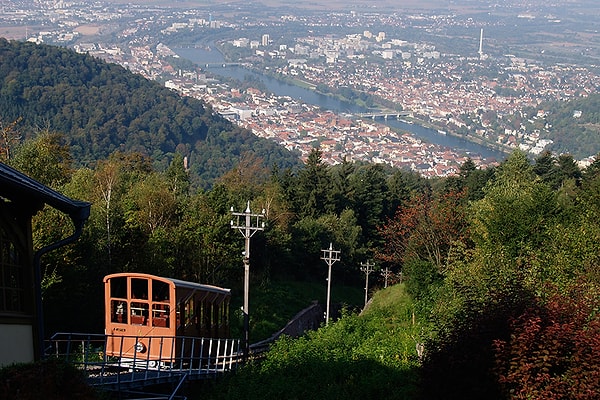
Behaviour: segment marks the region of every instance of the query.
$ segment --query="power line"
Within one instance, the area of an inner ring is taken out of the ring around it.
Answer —
[[[330,311],[330,300],[331,282],[331,278],[332,266],[335,262],[340,260],[339,256],[341,251],[333,250],[331,242],[329,248],[330,249],[322,249],[323,254],[321,257],[327,264],[329,268],[328,271],[327,299],[326,312],[326,325],[328,324]]]
[[[250,259],[250,238],[258,231],[264,230],[265,224],[262,220],[265,216],[264,208],[260,214],[255,214],[251,212],[250,205],[250,201],[248,201],[246,210],[243,212],[235,212],[233,207],[231,207],[232,216],[235,217],[235,223],[233,218],[230,223],[232,229],[238,229],[245,239],[245,250],[243,254],[244,274],[244,303],[243,307],[244,321],[244,357],[248,357],[249,351],[249,281]]]
[[[365,307],[366,307],[368,300],[368,292],[369,278],[369,274],[374,271],[373,270],[374,264],[370,263],[368,261],[365,263],[361,263],[361,268],[359,269],[364,272],[366,276],[365,291]]]
[[[392,273],[389,269],[389,267],[386,267],[385,269],[381,271],[381,276],[385,277],[384,278],[384,288],[387,288],[388,284],[388,279],[392,274]]]

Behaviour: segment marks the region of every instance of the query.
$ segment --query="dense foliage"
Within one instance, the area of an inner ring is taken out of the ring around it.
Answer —
[[[528,399],[532,398],[549,399],[595,399],[600,391],[600,366],[597,361],[600,354],[600,317],[596,314],[600,304],[597,288],[592,290],[584,285],[575,285],[566,295],[557,293],[546,302],[531,306],[517,318],[511,320],[511,337],[507,340],[497,340],[495,344],[498,381],[504,394],[515,399]]]
[[[297,158],[271,141],[257,138],[249,131],[238,127],[218,116],[204,102],[188,97],[182,97],[157,83],[127,71],[118,65],[105,63],[88,55],[78,54],[68,49],[0,39],[0,120],[5,124],[20,120],[19,126],[28,136],[36,128],[64,134],[64,140],[70,145],[72,154],[78,165],[86,165],[107,157],[115,151],[138,152],[152,157],[154,163],[161,169],[166,168],[176,151],[188,158],[193,184],[205,187],[232,167],[235,160],[245,152],[253,152],[263,158],[266,166],[277,165],[284,168],[298,166]],[[6,141],[0,147],[5,149]]]
[[[18,364],[0,369],[0,398],[7,400],[37,400],[41,399],[52,400],[69,400],[73,399],[84,400],[93,400],[103,398],[101,394],[88,385],[83,374],[77,368],[61,361],[50,360],[28,364]]]
[[[440,268],[422,252],[402,253],[407,282],[416,279],[426,281],[407,285],[419,300],[418,310],[429,315],[428,332],[424,333],[425,349],[422,371],[421,397],[428,399],[501,398],[588,398],[589,393],[596,393],[597,371],[595,364],[586,361],[587,354],[597,354],[598,335],[595,299],[599,285],[597,240],[600,230],[594,226],[598,205],[596,188],[598,184],[597,165],[593,164],[583,174],[563,157],[544,154],[532,165],[522,152],[515,152],[499,167],[483,189],[483,198],[458,204],[452,196],[452,207],[465,209],[464,220],[469,226],[462,237],[457,237]],[[408,249],[413,235],[419,233],[419,223],[402,234],[402,249]],[[411,218],[427,222],[431,211],[427,208]],[[401,217],[415,212],[419,208],[399,211]],[[574,339],[578,334],[585,344]],[[568,295],[571,300],[559,300]]]

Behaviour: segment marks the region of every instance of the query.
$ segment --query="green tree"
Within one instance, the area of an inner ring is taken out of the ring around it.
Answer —
[[[486,170],[479,169],[473,161],[472,159],[468,158],[460,167],[458,178],[460,181],[460,186],[456,189],[457,193],[465,189],[467,190],[467,196],[468,200],[478,200],[484,197],[484,192],[483,190],[486,184],[493,174],[493,167]]]
[[[190,182],[188,171],[186,169],[184,157],[179,153],[175,153],[173,158],[166,171],[166,176],[169,182],[171,189],[178,199],[179,198],[189,194]]]
[[[565,185],[565,182],[572,181],[578,185],[582,177],[582,173],[572,155],[568,154],[560,154],[557,161],[558,163],[559,181],[561,186]]]
[[[331,188],[331,180],[329,174],[329,169],[322,159],[322,152],[318,149],[313,149],[309,155],[305,167],[298,173],[295,207],[299,216],[317,217],[324,214],[329,207],[328,202],[328,194]]]
[[[334,209],[328,210],[339,214],[344,209],[352,207],[351,199],[353,188],[350,180],[356,169],[355,163],[348,161],[345,156],[342,162],[340,165],[332,167],[331,171],[332,179],[332,187],[329,193],[330,202]]]
[[[320,257],[322,249],[329,247],[329,243],[333,241],[333,237],[331,236],[327,226],[322,219],[307,216],[296,221],[291,229],[292,238],[291,243],[291,252],[293,263],[291,270],[294,276],[300,279],[310,279],[315,276],[319,276],[322,271]]]
[[[523,152],[516,151],[497,169],[495,178],[485,188],[485,198],[474,204],[472,217],[473,237],[478,246],[501,253],[505,253],[511,259],[526,255],[529,250],[537,248],[544,240],[547,226],[557,211],[556,196],[545,183],[536,181],[533,169]]]
[[[235,282],[235,267],[239,267],[240,253],[235,239],[239,239],[228,225],[231,217],[229,212],[214,201],[214,194],[197,193],[191,196],[180,208],[175,224],[159,229],[155,235],[151,235],[149,239],[156,255],[156,261],[161,260],[162,265],[156,265],[164,275],[197,282],[201,282],[229,287]]]
[[[544,182],[552,187],[555,187],[558,180],[558,172],[556,163],[556,159],[550,151],[544,151],[535,159],[535,163],[533,167],[533,170],[542,180]]]
[[[262,267],[262,282],[268,282],[274,273],[280,276],[286,276],[289,271],[289,266],[293,264],[291,260],[291,243],[292,239],[291,228],[294,221],[294,215],[292,211],[292,205],[287,200],[283,189],[275,175],[271,180],[265,184],[261,194],[257,196],[255,202],[265,210],[265,221],[266,225],[264,233],[267,249],[264,253],[261,261]]]
[[[115,213],[114,209],[115,195],[123,195],[118,192],[118,187],[121,176],[121,172],[119,164],[114,161],[98,162],[94,178],[97,197],[99,200],[97,203],[102,209],[105,218],[106,240],[107,261],[109,268],[112,264],[112,222],[114,218],[113,214]]]
[[[127,212],[128,224],[140,226],[145,231],[152,233],[160,228],[167,228],[173,225],[176,221],[176,199],[174,193],[170,190],[169,183],[163,175],[158,173],[151,173],[132,187],[129,195],[132,201]]]
[[[357,169],[350,179],[352,207],[355,213],[358,225],[362,228],[362,232],[363,240],[367,246],[372,246],[379,242],[378,233],[378,226],[384,217],[388,207],[386,195],[388,191],[386,176],[381,165],[375,164],[361,167]]]
[[[422,177],[417,173],[412,171],[398,170],[394,170],[392,174],[388,179],[388,184],[389,207],[386,213],[386,217],[393,217],[399,207],[404,205],[414,196],[420,193],[429,193],[431,190],[431,186],[429,181]]]
[[[253,199],[261,192],[263,187],[269,179],[269,170],[264,167],[264,161],[252,153],[248,152],[242,155],[236,165],[216,180],[216,183],[224,186],[232,197],[235,204],[240,203],[244,204],[248,201]]]
[[[72,171],[72,159],[68,145],[65,144],[63,135],[46,131],[42,131],[33,139],[27,140],[18,147],[15,151],[14,156],[10,162],[12,166],[34,179],[50,187],[56,188],[68,181]]]

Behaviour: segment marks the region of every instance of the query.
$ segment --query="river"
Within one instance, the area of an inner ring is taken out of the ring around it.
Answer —
[[[202,48],[174,48],[173,50],[180,56],[189,60],[203,67],[210,63],[208,70],[216,75],[232,78],[243,81],[246,76],[250,76],[263,82],[266,88],[273,93],[280,96],[288,96],[302,102],[318,106],[324,109],[339,113],[350,113],[354,114],[368,112],[368,110],[353,103],[344,101],[334,97],[321,94],[309,89],[294,85],[274,78],[270,76],[261,74],[238,65],[223,65],[224,61],[222,54],[216,50],[209,50]],[[441,134],[436,130],[415,124],[411,124],[393,119],[377,121],[394,128],[398,128],[411,133],[424,141],[474,155],[481,155],[484,159],[502,161],[507,157],[506,153],[451,135]]]

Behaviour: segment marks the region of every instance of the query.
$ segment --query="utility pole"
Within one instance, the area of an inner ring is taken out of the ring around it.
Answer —
[[[366,307],[368,300],[368,289],[369,275],[373,270],[374,264],[370,264],[367,260],[367,263],[361,263],[361,268],[359,269],[364,272],[366,276],[365,291],[365,307]]]
[[[332,250],[332,243],[330,243],[329,249],[322,249],[323,254],[321,258],[326,262],[329,268],[328,271],[327,299],[326,312],[326,325],[328,325],[330,310],[330,300],[331,282],[331,278],[332,266],[335,262],[339,260],[340,251]]]
[[[250,258],[250,238],[258,231],[264,230],[265,223],[260,221],[266,216],[264,208],[260,214],[253,214],[250,209],[250,201],[248,201],[246,210],[243,212],[235,212],[233,206],[231,208],[232,217],[235,217],[230,221],[231,229],[238,229],[245,239],[245,250],[243,254],[244,274],[244,303],[243,307],[244,321],[244,358],[247,359],[249,352],[249,284]]]
[[[381,276],[385,277],[384,278],[384,288],[387,288],[388,284],[388,279],[391,274],[391,272],[389,269],[389,267],[386,267],[385,270],[381,271]]]

